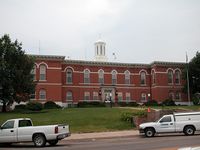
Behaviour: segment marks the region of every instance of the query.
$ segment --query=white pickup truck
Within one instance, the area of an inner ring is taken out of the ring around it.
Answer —
[[[165,115],[157,121],[156,122],[152,122],[140,124],[139,129],[140,134],[145,134],[146,137],[152,137],[156,134],[154,133],[179,133],[183,132],[186,135],[192,135],[196,132],[194,131],[200,130],[200,112],[188,112],[186,113],[176,113],[169,115]]]
[[[27,118],[21,118],[17,119],[14,119],[8,120],[4,123],[2,125],[0,128],[0,143],[9,144],[20,142],[28,142],[33,141],[36,147],[42,147],[46,145],[46,141],[47,142],[51,145],[56,145],[58,141],[59,140],[63,139],[66,137],[70,136],[69,127],[69,125],[57,125],[37,126],[33,126],[31,119]]]

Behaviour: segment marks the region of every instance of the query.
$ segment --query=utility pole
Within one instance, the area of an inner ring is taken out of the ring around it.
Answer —
[[[188,60],[187,51],[186,53],[186,66],[187,80],[187,91],[188,99],[189,107],[191,105],[190,94],[190,89],[189,76],[188,70],[189,68]]]

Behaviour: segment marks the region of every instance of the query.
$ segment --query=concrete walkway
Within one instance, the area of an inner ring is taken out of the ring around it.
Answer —
[[[124,130],[126,131],[121,131],[107,132],[103,132],[87,133],[79,133],[71,134],[71,136],[67,138],[64,139],[66,140],[78,140],[93,139],[100,139],[107,138],[120,137],[124,137],[135,136],[139,135],[139,134],[138,130]]]

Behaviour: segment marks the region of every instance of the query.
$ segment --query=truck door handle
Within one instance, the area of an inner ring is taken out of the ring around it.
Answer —
[[[173,125],[173,123],[170,123],[170,125]]]
[[[14,130],[10,130],[10,132],[14,132]]]

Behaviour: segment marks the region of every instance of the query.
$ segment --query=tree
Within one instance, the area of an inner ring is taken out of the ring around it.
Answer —
[[[187,74],[187,70],[188,68],[189,79],[190,91],[191,97],[192,95],[193,103],[195,104],[199,104],[200,102],[200,97],[199,99],[200,91],[200,53],[198,52],[197,51],[196,56],[193,57],[189,63],[184,71],[184,79],[187,81],[187,77],[186,72]],[[184,90],[186,93],[187,89],[187,84],[188,83],[186,82]]]
[[[192,94],[195,94],[200,92],[200,53],[198,52],[197,52],[195,57],[193,57],[193,58],[189,63],[189,67],[188,72],[189,70],[190,87]]]
[[[25,54],[25,53],[22,49],[22,44],[15,40],[13,43],[8,35],[5,35],[0,38],[0,99],[2,104],[3,104],[2,108],[2,112],[6,112],[6,109],[7,105],[11,105],[14,101],[18,103],[29,100],[30,94],[34,91],[35,87],[35,85],[33,81],[33,74],[32,76],[31,71],[33,68],[34,62],[33,58],[32,58]]]

